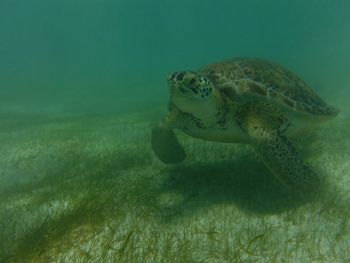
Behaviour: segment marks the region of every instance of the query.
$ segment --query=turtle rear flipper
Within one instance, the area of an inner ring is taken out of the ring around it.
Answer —
[[[252,131],[248,132],[254,137],[255,146],[265,164],[278,180],[288,187],[294,190],[309,190],[316,189],[320,183],[320,179],[316,173],[304,163],[291,143],[288,139],[276,130],[271,130],[264,128],[254,127]]]
[[[177,139],[173,130],[157,126],[152,129],[152,136],[151,140],[152,148],[155,153],[160,160],[165,163],[169,164],[174,163],[178,163],[184,160],[186,156],[185,151],[179,143]]]

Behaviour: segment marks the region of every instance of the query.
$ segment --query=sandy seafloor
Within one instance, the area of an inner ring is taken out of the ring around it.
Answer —
[[[344,110],[336,119],[299,139],[296,144],[305,158],[325,179],[326,185],[313,196],[306,197],[287,191],[271,175],[258,159],[250,146],[234,144],[224,144],[201,141],[177,133],[188,154],[186,161],[179,165],[164,166],[153,154],[150,147],[150,129],[165,111],[165,105],[160,111],[124,114],[86,115],[31,115],[25,111],[15,114],[3,113],[0,125],[0,262],[221,262],[350,262],[350,114]]]

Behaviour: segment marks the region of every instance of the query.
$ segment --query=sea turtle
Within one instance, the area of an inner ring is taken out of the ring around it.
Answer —
[[[288,138],[305,128],[314,128],[320,123],[337,115],[339,110],[326,104],[305,82],[293,73],[280,65],[260,59],[250,58],[236,58],[209,65],[196,72],[192,71],[176,72],[168,76],[170,92],[169,114],[152,129],[152,148],[159,159],[165,163],[177,163],[183,161],[185,157],[185,153],[178,141],[173,130],[178,129],[193,137],[211,141],[231,143],[247,143],[254,146],[264,163],[280,182],[289,188],[298,189],[309,189],[319,185],[320,179],[316,172],[306,165]]]

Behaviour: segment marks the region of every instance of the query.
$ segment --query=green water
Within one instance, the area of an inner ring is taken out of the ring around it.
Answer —
[[[350,69],[349,1],[303,0],[193,1],[171,0],[135,1],[89,0],[83,1],[1,0],[0,8],[0,262],[250,262],[350,262],[350,179],[350,108],[348,102],[350,94]],[[195,70],[207,64],[232,57],[258,57],[282,64],[300,76],[326,101],[342,110],[337,118],[317,129],[301,136],[295,144],[306,161],[322,174],[328,184],[311,197],[300,196],[285,189],[264,166],[251,146],[214,143],[193,139],[178,132],[179,139],[187,153],[187,159],[179,165],[166,165],[160,162],[152,152],[150,144],[151,128],[167,112],[168,92],[165,75],[178,70]]]

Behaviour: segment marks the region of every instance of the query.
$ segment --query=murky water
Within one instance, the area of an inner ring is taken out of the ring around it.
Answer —
[[[350,90],[349,15],[350,5],[349,1],[303,0],[198,1],[143,0],[127,1],[83,1],[1,0],[0,8],[0,262],[309,262],[350,262],[349,179]],[[325,180],[325,186],[310,197],[301,196],[283,187],[262,163],[250,145],[214,143],[191,138],[178,131],[177,135],[187,154],[186,161],[176,165],[164,165],[151,150],[151,128],[166,114],[169,94],[166,77],[170,73],[182,70],[196,70],[208,64],[233,57],[252,57],[265,59],[285,66],[302,78],[327,102],[341,110],[337,118],[299,137],[295,143],[302,156]]]

